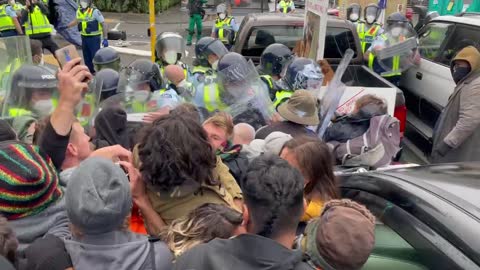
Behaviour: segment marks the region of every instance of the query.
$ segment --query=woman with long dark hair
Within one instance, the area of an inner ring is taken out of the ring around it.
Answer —
[[[280,155],[283,159],[287,160],[290,164],[301,172],[304,178],[305,183],[304,192],[307,205],[302,221],[306,221],[319,216],[322,211],[324,203],[330,200],[339,198],[339,192],[336,180],[333,171],[334,160],[327,145],[315,137],[307,136],[302,136],[293,139],[286,143]]]

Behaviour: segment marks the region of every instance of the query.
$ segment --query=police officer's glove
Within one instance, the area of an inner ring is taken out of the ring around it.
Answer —
[[[102,42],[103,47],[108,47],[109,45],[108,40],[105,38]]]

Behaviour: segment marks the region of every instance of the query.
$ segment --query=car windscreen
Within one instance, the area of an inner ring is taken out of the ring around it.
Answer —
[[[242,55],[249,57],[259,57],[267,46],[274,43],[281,43],[293,49],[298,41],[302,39],[303,35],[303,26],[293,25],[277,25],[273,26],[261,26],[253,27],[242,49]],[[329,59],[341,59],[345,51],[350,48],[355,52],[354,59],[357,55],[357,51],[354,36],[350,28],[334,27],[327,27],[327,31],[325,43],[325,49],[324,58]]]

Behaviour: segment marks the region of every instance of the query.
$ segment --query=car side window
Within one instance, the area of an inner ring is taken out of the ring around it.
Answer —
[[[342,189],[343,196],[365,205],[375,216],[377,221],[375,229],[375,246],[369,259],[361,270],[368,270],[379,269],[400,270],[407,269],[411,270],[434,269],[462,269],[441,252],[428,237],[436,234],[424,224],[413,216],[396,205],[382,198],[370,193],[363,191],[347,189]]]
[[[462,25],[458,24],[455,28],[455,30],[452,35],[449,41],[446,45],[439,58],[440,62],[445,65],[450,65],[452,60],[459,51],[465,47],[470,46],[474,46],[479,48],[480,34],[480,28],[466,25]]]
[[[436,60],[439,56],[443,45],[446,40],[453,29],[455,24],[447,23],[428,23],[422,30],[419,36],[419,50],[422,58],[437,62]]]
[[[357,53],[354,34],[352,33],[351,29],[347,28],[333,27],[327,27],[325,42],[324,58],[331,59],[337,58],[339,59],[343,58],[343,55],[347,49],[351,49],[355,52],[354,59]]]
[[[270,45],[274,43],[281,43],[292,49],[294,48],[298,40],[302,39],[303,33],[303,26],[292,26],[286,25],[280,26],[261,26],[252,28],[251,33],[248,38],[242,50],[242,55],[247,56],[260,56],[265,48]]]

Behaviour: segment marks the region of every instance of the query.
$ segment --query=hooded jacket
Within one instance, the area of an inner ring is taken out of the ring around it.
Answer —
[[[296,270],[311,269],[306,263],[302,261],[303,256],[301,251],[288,249],[275,241],[271,239],[256,235],[250,234],[245,234],[229,239],[216,239],[204,244],[195,247],[185,253],[177,259],[174,269],[179,270],[195,269],[196,270],[218,270],[222,269],[237,270]]]
[[[98,235],[88,235],[82,236],[81,241],[70,238],[65,239],[65,247],[71,258],[75,270],[89,270],[93,269],[114,270],[171,270],[173,257],[167,246],[162,242],[150,242],[146,236],[136,234],[126,231],[114,231]]]
[[[97,149],[114,145],[118,144],[127,149],[130,149],[130,144],[127,126],[127,114],[123,109],[119,108],[107,108],[99,112],[99,113],[95,119],[96,138],[92,141]]]
[[[252,141],[249,145],[243,145],[241,152],[245,154],[249,161],[251,161],[260,155],[264,153],[278,155],[280,155],[282,149],[286,142],[287,142],[293,138],[290,135],[282,132],[275,131],[270,134],[264,139],[256,139]]]
[[[461,50],[453,60],[452,62],[459,60],[467,61],[470,65],[471,71],[467,76],[458,83],[446,106],[442,112],[438,120],[435,128],[431,160],[434,163],[456,162],[467,161],[476,161],[480,160],[480,65],[480,52],[471,45]]]

